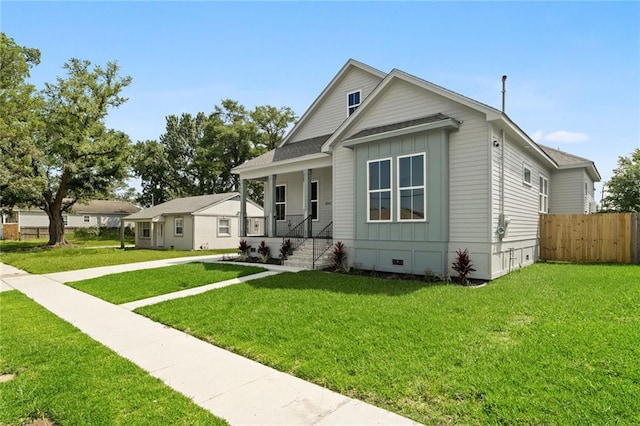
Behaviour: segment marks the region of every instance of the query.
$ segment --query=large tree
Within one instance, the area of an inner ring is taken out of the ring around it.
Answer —
[[[640,212],[640,148],[636,148],[629,157],[620,156],[618,160],[618,166],[614,171],[614,175],[606,184],[606,189],[607,195],[603,201],[604,210],[624,212]]]
[[[63,245],[67,243],[64,234],[63,213],[70,210],[76,201],[108,196],[128,175],[130,144],[128,136],[121,132],[109,129],[103,124],[109,109],[120,105],[127,100],[119,94],[131,81],[131,77],[119,77],[117,64],[108,61],[106,67],[96,66],[92,68],[90,62],[77,59],[72,59],[63,66],[67,74],[65,78],[59,77],[54,84],[47,83],[40,94],[43,105],[34,112],[34,122],[42,124],[33,126],[29,135],[21,138],[8,138],[2,142],[3,158],[10,166],[9,173],[0,184],[3,188],[2,206],[27,205],[41,208],[49,216],[49,245]]]
[[[195,115],[187,114],[167,116],[166,132],[156,141],[138,142],[135,146],[133,169],[136,175],[141,178],[143,190],[138,200],[142,204],[160,203],[178,197],[237,191],[239,187],[238,177],[231,172],[233,168],[279,145],[287,128],[296,118],[292,110],[287,107],[259,106],[250,112],[242,105],[232,99],[223,99],[208,116],[201,112]],[[263,188],[261,183],[251,182],[248,188],[248,195],[258,202],[262,201]]]
[[[0,32],[0,151],[2,162],[0,169],[0,204],[3,210],[11,209],[19,200],[27,197],[44,184],[42,177],[29,175],[33,164],[42,158],[42,152],[34,145],[32,136],[44,126],[39,113],[44,103],[33,85],[28,83],[31,68],[40,62],[40,53],[37,49],[19,46],[14,40]]]

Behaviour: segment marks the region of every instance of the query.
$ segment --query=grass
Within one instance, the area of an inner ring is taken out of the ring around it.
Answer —
[[[58,425],[145,425],[154,424],[199,425],[221,425],[226,423],[195,404],[186,397],[172,390],[127,360],[122,358],[38,305],[17,291],[0,293],[1,318],[0,329],[0,373],[14,373],[17,377],[0,385],[0,424],[7,425],[25,424],[39,418],[48,418]]]
[[[115,304],[119,304],[142,299],[218,282],[266,271],[266,269],[259,267],[230,264],[196,262],[186,264],[114,274],[92,279],[67,283],[67,285]]]
[[[227,249],[194,251],[133,249],[101,248],[89,248],[67,247],[60,248],[32,247],[22,250],[12,247],[12,250],[5,250],[6,246],[4,243],[0,248],[2,252],[0,256],[0,262],[11,265],[34,274],[41,274],[98,267],[163,259],[192,256],[228,253],[235,253],[236,249]]]
[[[278,275],[187,298],[139,308],[136,312],[268,365],[427,424],[640,424],[640,266],[629,266],[536,264],[479,288],[439,285],[312,272]]]

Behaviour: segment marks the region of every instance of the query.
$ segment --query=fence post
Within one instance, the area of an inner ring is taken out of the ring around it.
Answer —
[[[640,213],[632,213],[631,216],[631,264],[640,264]]]

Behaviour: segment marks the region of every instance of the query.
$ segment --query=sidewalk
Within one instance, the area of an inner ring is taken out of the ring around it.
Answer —
[[[130,360],[177,391],[183,393],[214,414],[225,419],[232,425],[300,424],[307,425],[369,424],[392,425],[408,425],[417,423],[398,415],[320,387],[232,353],[136,314],[122,306],[114,305],[64,285],[63,282],[71,281],[113,273],[195,261],[216,261],[212,256],[174,259],[43,275],[30,275],[5,265],[0,265],[0,277],[5,284],[20,291],[38,303],[122,356]]]

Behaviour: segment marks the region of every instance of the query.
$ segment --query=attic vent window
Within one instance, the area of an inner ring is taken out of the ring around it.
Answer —
[[[350,116],[357,108],[360,104],[361,102],[361,91],[354,91],[356,92],[349,93],[348,96],[348,115]]]

